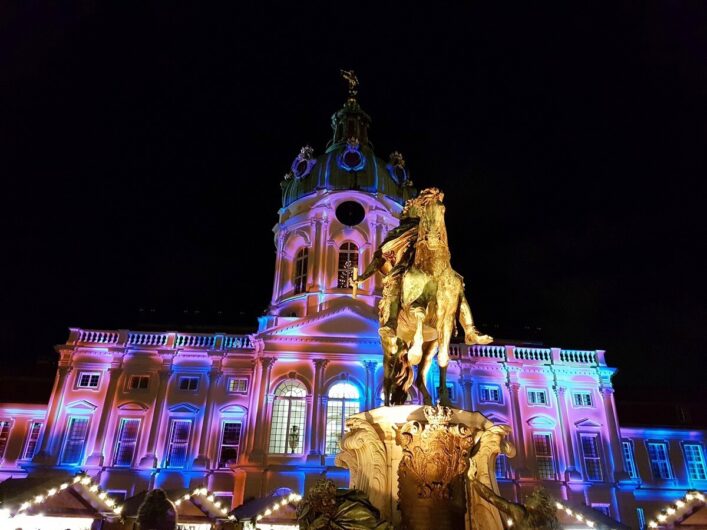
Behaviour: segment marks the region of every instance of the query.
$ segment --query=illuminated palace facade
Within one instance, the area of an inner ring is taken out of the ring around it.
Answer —
[[[381,405],[382,363],[376,308],[382,286],[377,275],[362,284],[355,300],[345,281],[352,266],[365,267],[388,231],[396,225],[405,200],[414,193],[403,158],[395,152],[387,162],[375,156],[368,138],[370,119],[352,97],[332,118],[334,137],[323,154],[315,157],[310,147],[303,148],[282,183],[283,202],[274,231],[276,258],[271,307],[251,335],[71,329],[67,342],[58,346],[58,370],[48,405],[0,404],[0,480],[63,470],[85,470],[113,495],[126,498],[153,487],[174,488],[204,486],[237,506],[249,498],[264,496],[284,486],[301,493],[324,474],[346,486],[349,472],[333,465],[347,415]],[[479,411],[496,423],[510,425],[518,456],[497,461],[498,482],[503,496],[517,500],[539,483],[568,503],[589,505],[632,527],[640,528],[643,513],[647,519],[668,501],[691,489],[707,488],[703,431],[621,427],[616,411],[612,379],[615,369],[606,365],[604,352],[499,343],[486,346],[453,345],[448,377],[451,398],[456,407]]]

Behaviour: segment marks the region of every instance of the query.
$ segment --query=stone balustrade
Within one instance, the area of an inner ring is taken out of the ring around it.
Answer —
[[[450,358],[457,360],[466,359],[477,361],[485,359],[494,360],[501,362],[520,361],[526,364],[549,364],[556,365],[563,364],[601,366],[605,366],[603,350],[566,350],[558,348],[549,348],[503,345],[480,345],[468,346],[464,344],[457,343],[450,345]]]
[[[254,347],[250,335],[244,335],[209,333],[147,332],[124,330],[91,330],[76,328],[71,328],[67,344],[79,346],[143,347],[154,347],[162,349],[180,349],[218,351],[241,350],[252,350]]]

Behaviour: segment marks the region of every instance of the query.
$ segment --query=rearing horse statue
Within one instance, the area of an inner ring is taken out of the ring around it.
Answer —
[[[379,305],[380,335],[384,353],[384,381],[385,405],[404,403],[413,381],[423,397],[424,404],[432,405],[432,398],[425,384],[426,377],[436,353],[440,374],[439,400],[442,405],[451,405],[446,385],[446,373],[449,360],[449,344],[455,332],[457,318],[465,331],[465,344],[487,344],[493,341],[490,336],[479,334],[474,325],[472,315],[464,293],[463,278],[451,268],[444,214],[443,193],[435,188],[428,188],[406,203],[399,227],[391,231],[374,255],[374,259],[363,274],[353,281],[362,281],[377,271],[383,273],[383,296]],[[413,372],[414,365],[418,366],[416,377]]]

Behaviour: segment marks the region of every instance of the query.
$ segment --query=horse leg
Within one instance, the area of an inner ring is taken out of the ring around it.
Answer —
[[[408,353],[408,359],[411,364],[415,365],[419,363],[423,354],[422,350],[423,346],[423,325],[427,311],[422,306],[414,306],[410,309],[412,314],[416,320],[416,330],[410,347]]]
[[[480,344],[488,344],[493,341],[492,337],[485,335],[480,335],[474,324],[472,314],[468,303],[462,290],[459,297],[459,319],[465,334],[465,344],[469,345]]]
[[[417,375],[415,385],[422,396],[424,405],[433,405],[432,397],[427,388],[426,383],[426,378],[432,363],[437,345],[437,341],[431,341],[425,345],[424,352],[422,356],[422,360],[418,366]]]
[[[447,368],[449,360],[449,346],[453,330],[454,320],[454,313],[445,315],[441,320],[439,347],[437,358],[438,365],[440,370],[439,400],[441,405],[449,407],[451,406],[446,380]]]

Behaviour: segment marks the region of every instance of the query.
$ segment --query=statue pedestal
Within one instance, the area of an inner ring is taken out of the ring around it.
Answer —
[[[501,452],[513,457],[514,449],[505,437],[511,430],[505,426],[496,426],[480,413],[442,407],[423,407],[415,405],[382,407],[351,416],[347,421],[348,430],[341,442],[342,452],[336,456],[336,465],[350,469],[350,487],[361,490],[366,493],[370,501],[380,512],[381,518],[391,522],[395,528],[414,530],[457,530],[461,528],[490,530],[503,529],[499,512],[491,505],[476,495],[468,483],[470,474],[496,492],[498,488],[495,479],[495,458]]]

